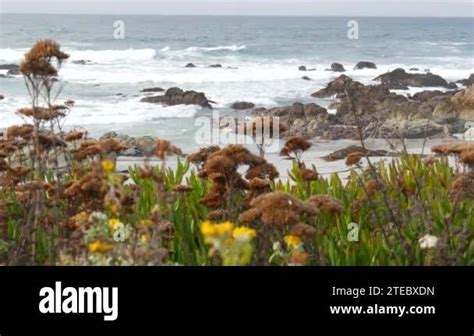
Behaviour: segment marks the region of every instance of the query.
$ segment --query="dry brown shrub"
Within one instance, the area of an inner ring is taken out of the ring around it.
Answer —
[[[225,218],[225,212],[222,210],[216,210],[209,212],[207,216],[207,219],[214,222],[218,222],[224,220]]]
[[[68,109],[68,107],[61,105],[54,105],[49,108],[47,107],[21,108],[17,112],[17,113],[27,117],[33,118],[37,120],[45,121],[49,121],[57,119],[65,116]]]
[[[210,191],[205,195],[199,199],[199,202],[208,208],[213,209],[219,208],[222,207],[225,203],[222,194]]]
[[[433,152],[442,155],[459,154],[463,151],[467,149],[472,148],[473,145],[468,143],[455,143],[451,144],[441,144],[433,146],[431,149]]]
[[[270,186],[269,182],[263,179],[257,177],[250,180],[249,185],[250,189],[255,190],[267,190]]]
[[[30,124],[26,124],[19,126],[20,125],[15,125],[8,128],[7,131],[7,137],[8,139],[12,139],[18,137],[20,137],[26,140],[30,140],[31,139],[34,128],[34,126]]]
[[[295,154],[301,153],[306,151],[311,147],[311,143],[306,140],[301,136],[294,136],[290,138],[289,138],[286,142],[280,153],[281,156],[290,156],[292,153]]]
[[[190,192],[194,189],[191,186],[187,185],[178,185],[174,187],[173,186],[173,191],[180,193]]]
[[[307,200],[307,203],[312,204],[313,204],[319,208],[323,213],[335,214],[337,215],[342,213],[343,211],[343,205],[341,201],[334,197],[329,195],[321,194],[319,195],[313,196]]]
[[[41,76],[54,77],[58,75],[57,68],[51,63],[54,59],[59,65],[70,56],[60,50],[59,44],[51,40],[40,40],[24,55],[24,60],[20,65],[20,72],[26,76]]]
[[[303,239],[309,239],[313,238],[316,234],[317,232],[315,228],[309,225],[300,223],[292,227],[291,231],[290,229],[290,234],[293,235],[297,236]]]
[[[76,131],[71,131],[64,135],[64,140],[67,142],[77,141],[82,139],[84,135],[84,132]]]
[[[256,178],[265,179],[269,179],[271,180],[276,178],[280,175],[279,174],[276,168],[273,164],[265,162],[264,162],[248,169],[245,175],[245,178],[249,180]]]
[[[318,180],[319,176],[317,172],[311,169],[306,168],[302,168],[301,170],[300,168],[300,175],[303,180],[308,181],[313,181]]]
[[[105,140],[101,140],[98,144],[103,154],[115,153],[119,153],[124,150],[128,148],[114,139],[106,139]]]
[[[182,156],[183,154],[181,150],[177,147],[171,144],[171,142],[167,140],[162,139],[158,139],[156,143],[156,154],[159,159],[164,160],[167,155],[175,155]]]
[[[286,193],[279,191],[264,194],[253,199],[250,203],[251,208],[240,215],[239,220],[245,223],[250,223],[259,217],[264,225],[285,226],[297,223],[302,215],[306,215],[313,216],[318,214],[318,209],[310,204],[307,204],[297,199]]]
[[[220,146],[210,146],[205,148],[201,148],[198,152],[194,153],[191,154],[187,156],[188,161],[194,164],[198,165],[199,168],[205,161],[207,161],[208,156],[213,153],[220,150]]]
[[[474,200],[474,171],[469,173],[464,173],[459,175],[452,183],[448,190],[448,195],[453,201]]]
[[[474,145],[473,148],[469,148],[461,152],[460,157],[460,161],[469,166],[474,165]]]
[[[346,158],[345,163],[348,166],[355,165],[359,164],[363,156],[363,153],[359,152],[353,152],[349,154],[348,154]]]

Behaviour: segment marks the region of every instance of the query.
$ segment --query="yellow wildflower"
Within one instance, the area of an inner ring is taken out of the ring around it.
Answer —
[[[89,251],[93,253],[106,253],[110,252],[113,248],[113,246],[105,242],[99,241],[101,240],[97,240],[93,242],[88,244]]]
[[[109,160],[103,160],[101,164],[102,168],[105,172],[109,173],[113,171],[114,171],[115,167],[115,163],[113,161]]]
[[[216,238],[231,237],[234,229],[234,224],[228,221],[222,223],[216,224],[215,224],[208,220],[206,220],[200,225],[201,232],[205,238],[209,239],[212,238]]]
[[[202,223],[200,227],[201,233],[206,237],[208,237],[216,235],[216,230],[215,226],[212,222],[207,220]]]
[[[217,235],[221,236],[230,235],[234,229],[234,224],[228,221],[215,225]]]
[[[108,223],[110,227],[114,230],[115,230],[119,229],[122,224],[120,220],[114,218],[110,218],[112,219],[109,219]]]
[[[147,243],[150,239],[150,238],[149,234],[142,234],[140,237],[140,241],[144,242],[142,243]]]
[[[284,237],[284,240],[288,247],[295,249],[300,247],[302,243],[301,239],[297,236],[293,235],[288,235]]]
[[[250,240],[256,237],[256,230],[243,226],[242,227],[238,227],[234,229],[233,233],[233,237],[237,240],[246,241]]]

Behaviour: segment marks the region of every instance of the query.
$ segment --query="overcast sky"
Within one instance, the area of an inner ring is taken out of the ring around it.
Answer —
[[[205,15],[273,15],[342,16],[433,16],[474,17],[474,0],[355,0],[334,0],[330,1],[308,0],[0,0],[0,13],[59,13],[82,14],[158,14],[167,15],[182,14]]]

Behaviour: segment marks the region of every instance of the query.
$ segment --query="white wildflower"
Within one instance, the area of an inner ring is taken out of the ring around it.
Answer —
[[[439,238],[435,236],[427,234],[420,238],[418,242],[419,242],[421,248],[424,249],[433,248],[437,245]]]
[[[96,211],[96,212],[91,213],[90,217],[89,215],[89,221],[94,223],[98,222],[107,221],[107,219],[108,219],[106,214],[99,212]]]
[[[278,242],[274,242],[272,248],[275,251],[281,251],[281,246],[280,242],[276,241]]]

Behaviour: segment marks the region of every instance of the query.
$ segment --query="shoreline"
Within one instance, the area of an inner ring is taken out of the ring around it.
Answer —
[[[342,139],[331,141],[310,141],[313,145],[309,150],[303,153],[302,160],[310,167],[314,164],[320,176],[328,177],[333,173],[337,173],[342,179],[348,176],[350,167],[346,166],[344,159],[332,161],[325,161],[322,157],[353,145],[360,146],[360,141],[354,140],[346,140]],[[411,139],[405,140],[408,153],[413,154],[435,155],[431,151],[432,146],[440,144],[455,143],[461,141],[460,139],[437,139],[427,140],[425,145],[424,152],[422,152],[424,139]],[[117,170],[124,171],[131,167],[138,166],[144,166],[145,162],[149,162],[153,165],[157,165],[162,162],[156,158],[134,157],[117,156]],[[288,171],[292,169],[292,160],[286,160],[277,153],[267,153],[264,158],[274,165],[280,174],[279,179],[285,182],[288,178]],[[366,147],[371,150],[377,150],[381,149],[390,151],[390,148],[385,139],[367,139],[365,142]],[[370,158],[373,164],[382,161],[389,161],[397,156],[375,156]],[[166,159],[166,166],[175,169],[177,162],[176,156],[173,156]],[[366,167],[367,163],[364,157],[361,166]]]

